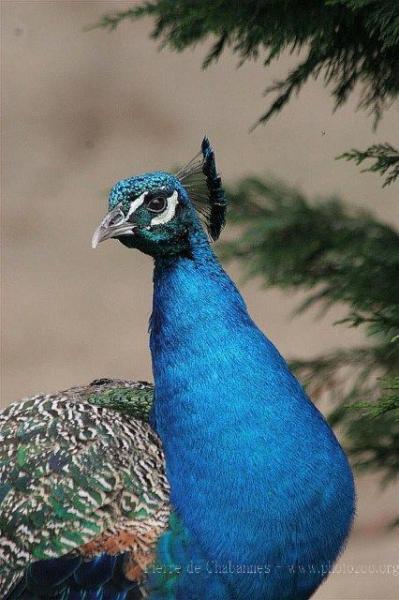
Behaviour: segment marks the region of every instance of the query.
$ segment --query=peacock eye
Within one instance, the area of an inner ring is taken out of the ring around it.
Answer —
[[[167,205],[167,200],[168,199],[163,196],[155,196],[150,199],[146,202],[146,206],[149,211],[153,213],[160,213],[164,211]]]

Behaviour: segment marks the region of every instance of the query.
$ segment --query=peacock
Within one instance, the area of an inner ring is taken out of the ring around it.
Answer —
[[[210,141],[204,137],[200,153],[176,174],[157,171],[121,180],[110,190],[109,211],[93,235],[92,247],[111,237],[154,258],[153,306],[149,329],[154,383],[103,378],[53,394],[34,396],[12,404],[1,413],[0,504],[0,599],[119,600],[302,600],[310,597],[327,575],[346,542],[356,508],[353,478],[347,458],[325,419],[307,396],[275,347],[252,321],[238,289],[221,266],[211,247],[225,224],[227,201]]]

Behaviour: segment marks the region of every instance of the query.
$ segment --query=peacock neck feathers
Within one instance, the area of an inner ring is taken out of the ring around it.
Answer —
[[[266,555],[276,566],[287,560],[292,564],[304,557],[297,556],[296,532],[309,530],[308,540],[298,540],[306,549],[308,559],[323,555],[308,519],[312,506],[330,502],[329,496],[342,494],[345,508],[332,527],[343,529],[352,518],[352,478],[340,446],[323,418],[307,397],[276,349],[250,319],[243,300],[235,286],[218,262],[201,232],[196,232],[191,239],[192,256],[156,260],[154,279],[154,299],[150,339],[155,385],[155,399],[152,421],[163,443],[172,504],[198,547],[190,552],[200,561],[240,564],[262,564]],[[255,576],[256,597],[274,597],[270,579]],[[293,578],[274,573],[273,586],[286,585],[289,599],[294,585]],[[346,485],[336,485],[327,466],[330,461],[335,461]],[[233,586],[245,596],[245,579],[234,573],[228,576]],[[341,537],[332,552],[336,553],[342,542]]]

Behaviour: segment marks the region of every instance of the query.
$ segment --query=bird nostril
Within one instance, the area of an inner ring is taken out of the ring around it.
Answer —
[[[112,216],[108,223],[109,226],[114,226],[120,224],[124,221],[125,217],[121,210],[118,213]]]

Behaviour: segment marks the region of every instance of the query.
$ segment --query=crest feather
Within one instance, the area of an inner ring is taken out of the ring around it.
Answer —
[[[227,200],[222,185],[221,178],[217,172],[214,151],[206,135],[201,143],[201,151],[184,167],[177,174],[177,176],[187,189],[194,206],[199,214],[201,219],[205,225],[212,240],[217,240],[225,223],[225,217],[227,205]]]

